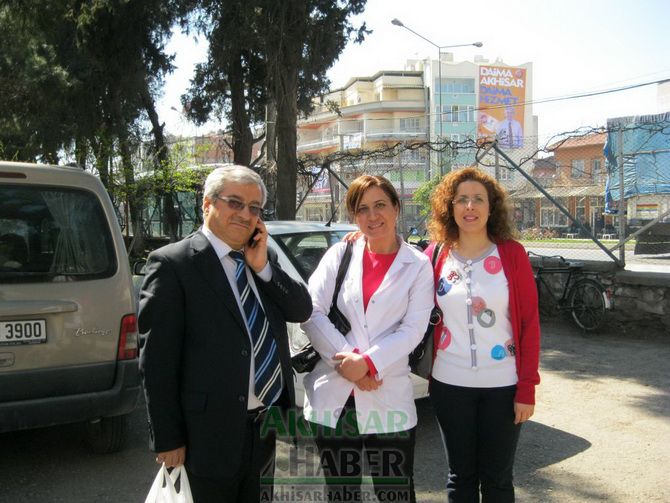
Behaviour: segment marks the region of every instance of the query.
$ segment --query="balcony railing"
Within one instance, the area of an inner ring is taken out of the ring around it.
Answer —
[[[314,141],[310,141],[303,143],[299,143],[297,146],[297,151],[315,150],[335,145],[339,145],[339,137],[336,136]]]
[[[392,128],[388,129],[380,129],[368,130],[366,137],[369,138],[391,137],[408,138],[426,138],[426,130],[421,128],[413,128],[405,129]]]
[[[428,137],[426,131],[420,128],[411,128],[407,129],[389,128],[390,129],[378,128],[380,129],[369,130],[366,135],[361,138],[363,142],[368,141],[377,141],[381,139],[391,138],[404,139],[424,139]],[[326,147],[340,144],[340,136],[345,137],[361,133],[360,131],[347,131],[337,135],[331,135],[323,137],[320,139],[307,139],[299,142],[297,147],[298,151],[314,150]]]

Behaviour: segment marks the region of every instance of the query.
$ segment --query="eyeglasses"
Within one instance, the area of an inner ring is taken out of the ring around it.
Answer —
[[[237,199],[225,196],[215,195],[214,198],[223,201],[227,204],[228,208],[234,211],[243,211],[245,207],[248,207],[249,211],[253,216],[257,217],[262,216],[263,208],[259,206],[245,203]]]
[[[471,204],[474,206],[481,206],[487,203],[487,199],[479,195],[477,195],[472,198],[466,196],[462,196],[454,200],[453,199],[453,204],[465,207]]]

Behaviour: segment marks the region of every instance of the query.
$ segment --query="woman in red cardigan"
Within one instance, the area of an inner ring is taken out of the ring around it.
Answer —
[[[444,245],[437,262],[436,302],[443,312],[443,323],[435,328],[435,355],[430,388],[431,399],[442,431],[449,460],[447,491],[450,502],[478,502],[481,489],[482,502],[514,502],[513,463],[521,426],[534,413],[535,387],[540,381],[538,372],[540,337],[537,292],[529,260],[522,245],[513,240],[514,232],[510,219],[505,190],[494,178],[475,167],[451,171],[436,188],[432,196],[432,220],[429,227],[433,241]]]

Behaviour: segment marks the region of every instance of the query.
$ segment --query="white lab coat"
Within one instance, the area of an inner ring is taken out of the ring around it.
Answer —
[[[434,301],[434,278],[429,258],[412,246],[402,242],[397,255],[379,287],[364,310],[362,286],[362,260],[366,241],[361,237],[354,245],[350,264],[337,300],[338,307],[351,323],[351,331],[344,337],[327,318],[334,289],[338,267],[345,249],[345,243],[339,243],[328,250],[308,282],[313,304],[312,317],[301,326],[321,357],[314,370],[305,377],[304,384],[306,392],[304,414],[309,421],[334,427],[343,406],[353,390],[356,404],[358,428],[362,434],[387,433],[409,430],[417,424],[412,382],[409,376],[408,355],[417,346],[426,330]],[[376,391],[363,391],[336,372],[332,358],[337,352],[351,352],[355,347],[370,357],[384,383]]]

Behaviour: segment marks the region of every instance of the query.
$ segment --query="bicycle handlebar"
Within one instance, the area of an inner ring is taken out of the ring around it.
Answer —
[[[536,257],[543,261],[546,259],[557,259],[561,262],[563,263],[567,263],[566,259],[563,256],[559,255],[550,255],[552,256],[538,254],[534,252],[530,251],[527,251],[527,255]]]
[[[527,253],[529,257],[532,256],[536,257],[540,259],[540,268],[545,268],[544,264],[545,260],[550,259],[557,259],[561,265],[566,267],[570,269],[579,269],[583,268],[585,264],[579,261],[572,261],[566,260],[563,256],[559,255],[552,255],[550,256],[538,254],[529,250]]]

